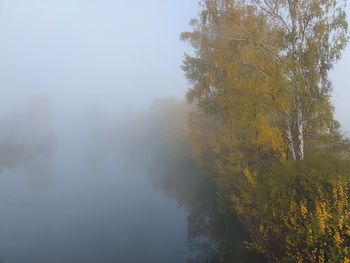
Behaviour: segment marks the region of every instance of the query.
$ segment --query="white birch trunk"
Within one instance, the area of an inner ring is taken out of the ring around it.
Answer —
[[[300,106],[299,102],[297,105],[297,123],[296,121],[297,129],[297,159],[299,160],[303,160],[304,158],[304,136],[303,129],[304,131],[303,122],[303,115]]]
[[[288,153],[288,158],[291,158],[292,160],[296,160],[296,154],[295,152],[293,139],[290,122],[289,113],[285,113],[285,131],[287,143]]]

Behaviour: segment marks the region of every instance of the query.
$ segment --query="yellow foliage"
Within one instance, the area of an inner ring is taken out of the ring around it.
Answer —
[[[282,159],[285,159],[286,147],[283,134],[280,129],[276,128],[271,125],[271,121],[268,120],[268,116],[266,116],[259,114],[256,121],[256,136],[253,140],[252,143],[258,145],[262,149],[267,151],[271,151],[271,150],[277,153],[281,156]]]
[[[249,185],[253,185],[251,186],[255,185],[255,180],[256,174],[252,173],[247,169],[249,168],[244,168],[243,170],[243,174],[247,181]]]
[[[326,225],[327,221],[330,216],[330,215],[327,210],[327,206],[325,202],[321,200],[322,201],[316,201],[316,214],[320,231],[321,234],[325,234],[326,229]]]
[[[305,199],[301,201],[300,204],[300,211],[302,219],[305,220],[308,212],[307,205],[307,199],[306,201]]]

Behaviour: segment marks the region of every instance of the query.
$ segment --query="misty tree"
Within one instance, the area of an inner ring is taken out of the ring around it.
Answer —
[[[345,1],[327,0],[286,0],[282,1],[268,0],[256,0],[255,4],[259,11],[265,14],[272,29],[278,32],[277,36],[281,41],[278,47],[272,42],[260,43],[262,47],[270,51],[276,58],[280,65],[288,84],[291,96],[290,105],[284,110],[285,118],[285,130],[288,147],[293,159],[304,159],[304,133],[309,125],[315,125],[314,121],[322,121],[317,117],[328,115],[332,110],[329,99],[331,84],[327,74],[336,60],[340,58],[341,53],[347,42],[347,25],[345,11]],[[295,125],[296,141],[294,145],[291,128]],[[325,119],[331,122],[331,117]]]
[[[198,166],[214,183],[220,211],[237,214],[251,237],[250,248],[265,255],[270,262],[350,262],[349,238],[350,234],[349,171],[349,150],[337,150],[330,141],[335,137],[341,146],[343,137],[339,135],[339,125],[334,118],[334,109],[330,100],[332,86],[328,74],[346,46],[348,40],[344,1],[328,0],[254,0],[250,1],[218,0],[202,0],[200,15],[191,21],[192,31],[183,33],[181,37],[193,47],[195,55],[185,55],[183,69],[191,85],[187,93],[188,100],[197,104],[200,112],[192,116],[189,130],[192,157]]]
[[[327,74],[339,57],[347,42],[347,23],[344,9],[346,1],[326,0],[267,0],[245,1],[223,0],[201,0],[202,10],[199,18],[192,20],[193,31],[182,33],[182,39],[189,42],[195,51],[195,56],[185,56],[183,69],[193,85],[188,92],[188,98],[197,102],[206,113],[218,116],[224,120],[226,127],[236,120],[234,131],[230,129],[229,134],[240,130],[252,135],[248,141],[259,144],[263,135],[262,130],[269,128],[269,133],[279,144],[281,133],[284,138],[283,146],[271,148],[285,148],[289,159],[300,160],[304,158],[305,139],[317,137],[334,129],[333,108],[330,101],[331,83]],[[269,138],[265,138],[266,145],[274,145]],[[258,128],[262,122],[265,129]]]

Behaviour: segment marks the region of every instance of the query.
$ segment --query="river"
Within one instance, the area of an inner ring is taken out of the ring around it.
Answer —
[[[109,152],[104,152],[98,149],[92,139],[80,135],[84,132],[68,130],[58,136],[52,151],[1,169],[0,176],[0,263],[48,263],[107,262],[134,263],[229,262],[252,262],[249,253],[247,254],[242,243],[246,237],[240,226],[235,223],[214,219],[211,209],[206,209],[208,203],[204,200],[194,200],[189,193],[197,191],[191,187],[195,179],[191,179],[191,183],[187,183],[186,174],[193,172],[185,167],[163,169],[170,162],[162,162],[162,169],[147,169],[123,156],[123,148]],[[170,176],[166,169],[171,170]],[[182,175],[174,177],[178,173]]]

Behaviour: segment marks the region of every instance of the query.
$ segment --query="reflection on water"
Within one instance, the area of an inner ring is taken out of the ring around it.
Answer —
[[[136,127],[130,122],[129,130],[124,124],[120,127],[108,119],[97,116],[98,121],[89,115],[87,123],[79,123],[64,116],[64,125],[53,133],[42,107],[33,107],[15,116],[2,119],[2,123],[17,128],[22,125],[28,128],[12,132],[2,132],[0,142],[0,241],[0,262],[21,263],[119,262],[123,263],[140,262],[151,263],[208,262],[212,263],[241,262],[262,262],[254,255],[247,252],[242,242],[248,238],[237,220],[231,215],[223,215],[218,212],[212,185],[206,178],[198,174],[186,152],[184,145],[176,144],[176,154],[169,150],[168,144],[164,141],[157,123],[145,122],[145,118],[141,116],[136,117]],[[121,130],[126,134],[123,138]]]
[[[21,158],[21,151],[15,152],[16,158],[9,158],[14,165],[2,167],[0,173],[0,262],[21,263],[76,262],[185,262],[189,252],[186,243],[186,211],[160,193],[153,190],[145,173],[135,165],[126,160],[122,149],[115,146],[114,152],[106,147],[105,137],[87,133],[84,125],[75,124],[67,119],[64,127],[57,132],[56,147],[49,152],[43,147],[34,148],[42,143],[43,136],[26,135],[28,139],[35,147],[28,146],[28,151],[39,153],[28,160]],[[94,148],[97,144],[105,149]],[[22,135],[18,135],[22,141]],[[8,153],[6,149],[1,149]]]
[[[9,169],[3,169],[0,174],[0,254],[3,262],[157,262],[185,262],[188,252],[185,240],[186,226],[185,211],[159,193],[152,190],[147,177],[138,170],[124,164],[122,158],[112,154],[99,159],[98,165],[89,163],[83,153],[82,146],[75,143],[73,148],[69,141],[62,141],[50,158],[40,158]],[[48,180],[50,183],[34,184],[36,174],[41,174],[41,180]]]
[[[148,152],[147,168],[151,182],[154,188],[164,193],[170,198],[186,209],[187,215],[187,244],[191,253],[186,262],[199,263],[203,262],[210,263],[255,262],[264,262],[263,258],[247,250],[244,243],[249,237],[236,217],[231,214],[220,212],[214,186],[207,176],[199,173],[194,164],[190,155],[190,149],[187,130],[188,116],[191,106],[171,99],[155,101],[150,113],[148,129]]]
[[[154,164],[149,167],[149,175],[154,187],[163,192],[170,198],[174,200],[182,207],[186,207],[187,217],[187,244],[192,254],[187,258],[187,262],[192,263],[221,263],[244,262],[264,262],[264,259],[257,255],[248,251],[245,246],[244,242],[250,239],[240,223],[234,215],[220,213],[216,202],[216,198],[213,186],[207,178],[198,174],[188,156],[175,157],[165,149],[158,145],[157,149],[153,154],[154,160],[149,163]]]

